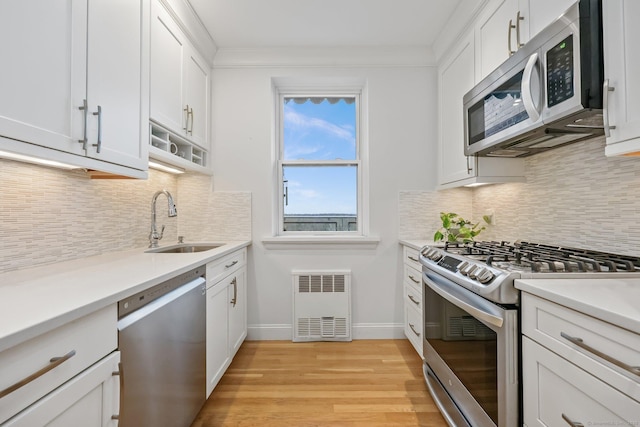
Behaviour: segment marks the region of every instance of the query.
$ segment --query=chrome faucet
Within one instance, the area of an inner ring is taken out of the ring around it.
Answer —
[[[168,200],[168,217],[173,217],[177,216],[177,209],[175,205],[174,201],[170,193],[166,190],[158,191],[153,195],[151,205],[151,231],[149,237],[150,244],[149,245],[150,248],[158,248],[158,242],[163,236],[165,225],[162,225],[160,233],[158,233],[156,226],[156,203],[157,199],[160,194],[165,194]]]

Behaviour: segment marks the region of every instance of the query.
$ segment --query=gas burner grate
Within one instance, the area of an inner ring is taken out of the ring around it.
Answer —
[[[507,265],[513,268],[520,268],[536,272],[640,272],[640,258],[623,255],[583,249],[549,245],[520,241],[512,243],[504,241],[483,241],[479,242],[459,243],[446,242],[444,251],[470,257],[483,262],[490,266],[502,266]]]

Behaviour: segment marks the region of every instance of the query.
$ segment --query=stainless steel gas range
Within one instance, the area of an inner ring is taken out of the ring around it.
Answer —
[[[514,286],[514,280],[521,278],[570,278],[615,276],[640,277],[640,258],[581,249],[561,247],[524,242],[474,242],[465,244],[448,244],[444,246],[425,246],[419,251],[422,270],[424,319],[423,350],[425,359],[424,374],[429,390],[449,425],[481,427],[488,426],[509,427],[521,425],[521,379],[519,292]]]

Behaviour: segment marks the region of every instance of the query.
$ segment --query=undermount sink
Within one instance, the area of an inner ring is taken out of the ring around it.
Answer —
[[[144,252],[153,253],[190,253],[201,252],[210,250],[218,248],[224,245],[224,243],[220,243],[212,244],[202,243],[204,244],[180,244],[164,247],[150,249]]]

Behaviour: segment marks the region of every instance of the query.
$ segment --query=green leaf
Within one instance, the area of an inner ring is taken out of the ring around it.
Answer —
[[[440,231],[436,231],[436,234],[435,232],[433,240],[437,242],[438,241],[442,241],[444,239],[444,235]]]

